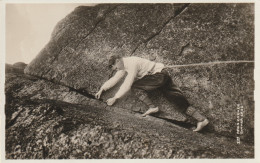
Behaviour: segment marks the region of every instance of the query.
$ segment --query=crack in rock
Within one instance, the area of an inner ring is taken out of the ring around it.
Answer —
[[[175,18],[182,13],[183,13],[183,11],[191,4],[185,4],[183,7],[175,12],[174,16],[170,17],[170,19],[165,22],[160,30],[159,30],[154,34],[149,37],[144,41],[138,44],[136,48],[132,51],[131,56],[135,53],[138,48],[143,44],[146,44],[154,38],[161,33],[161,32],[170,21]]]
[[[182,46],[177,54],[177,56],[179,56],[183,53],[184,49],[188,47],[189,45],[190,47],[190,43],[189,42],[187,43]]]
[[[97,28],[98,24],[99,24],[106,19],[107,15],[116,9],[119,5],[116,5],[116,6],[106,12],[102,18],[95,23],[93,28],[89,31],[85,37],[81,39],[77,45],[76,45],[74,49],[75,49],[76,52],[76,50],[81,43]],[[64,49],[66,50],[67,46],[68,48],[69,42],[68,44],[62,47],[59,48],[61,48],[59,52],[58,51],[57,55],[53,55],[54,57],[51,63],[49,64],[52,65],[56,60],[57,62],[58,58]],[[80,31],[78,32],[76,33],[78,33],[82,32]],[[45,74],[49,73],[50,69],[49,71]],[[56,33],[55,37],[57,35]],[[64,29],[63,27],[62,29]],[[47,53],[49,53],[48,51]]]
[[[106,19],[107,15],[109,14],[116,9],[119,5],[116,6],[112,8],[112,9],[105,13],[103,17],[95,24],[92,30],[90,30],[90,31],[84,38],[80,40],[78,44],[77,44],[75,48],[76,50],[81,43],[82,42],[92,33],[93,33],[93,31],[97,28],[98,24],[99,24]]]

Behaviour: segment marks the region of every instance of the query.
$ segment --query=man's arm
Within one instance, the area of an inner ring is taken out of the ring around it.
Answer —
[[[122,97],[130,90],[136,76],[136,73],[134,72],[130,72],[125,79],[125,80],[118,91],[115,95],[114,97],[117,99]]]
[[[117,99],[118,99],[122,97],[130,90],[135,78],[137,74],[137,66],[133,66],[129,69],[128,74],[120,88],[113,98],[108,99],[107,102],[108,105],[113,105]]]
[[[99,99],[103,91],[105,91],[111,88],[117,84],[120,80],[122,78],[123,78],[126,72],[124,70],[120,70],[118,71],[117,71],[115,75],[103,84],[99,91],[95,96],[98,100]]]

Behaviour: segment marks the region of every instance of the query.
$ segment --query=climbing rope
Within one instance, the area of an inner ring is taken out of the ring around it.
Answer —
[[[183,65],[167,65],[166,68],[173,68],[184,67],[199,66],[205,66],[219,64],[223,64],[238,63],[254,63],[254,61],[243,60],[240,60],[236,61],[218,61],[214,62],[202,63],[189,64]]]

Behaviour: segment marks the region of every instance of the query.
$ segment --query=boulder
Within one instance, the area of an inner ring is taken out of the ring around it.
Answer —
[[[17,62],[13,64],[13,67],[20,68],[18,69],[24,70],[27,65],[28,64],[26,64],[23,62]]]
[[[253,70],[255,66],[251,63],[240,63],[239,60],[254,61],[254,4],[240,4],[105,4],[89,7],[84,6],[79,7],[58,23],[52,34],[51,40],[25,69],[25,73],[49,80],[77,90],[84,90],[88,95],[93,97],[100,87],[114,73],[107,69],[107,60],[110,55],[117,54],[128,56],[138,56],[163,63],[168,66],[168,70],[173,79],[177,83],[194,106],[201,112],[208,117],[211,122],[208,127],[211,131],[224,135],[242,139],[250,142],[254,142],[254,102],[253,97],[254,87]],[[174,105],[170,104],[156,91],[150,97],[161,107],[161,112],[153,116],[171,120],[185,121],[187,117],[179,113]],[[122,109],[143,112],[148,108],[136,98],[136,93],[131,93],[126,97],[118,101],[115,106]],[[237,61],[237,63],[190,66],[174,68],[173,65],[183,65],[195,63],[206,63],[216,61]],[[108,92],[102,96],[103,101],[114,95],[120,84]],[[238,127],[242,134],[237,133]]]
[[[9,64],[6,64],[5,67],[5,72],[7,73],[8,72],[12,72],[23,73],[25,68],[26,68],[27,64],[26,64],[22,62],[19,62],[15,63],[13,65]]]

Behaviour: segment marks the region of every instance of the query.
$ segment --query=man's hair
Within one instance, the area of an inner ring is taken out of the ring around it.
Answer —
[[[110,57],[108,61],[108,66],[110,67],[116,63],[114,62],[118,59],[122,58],[119,54],[115,54],[111,56]]]

